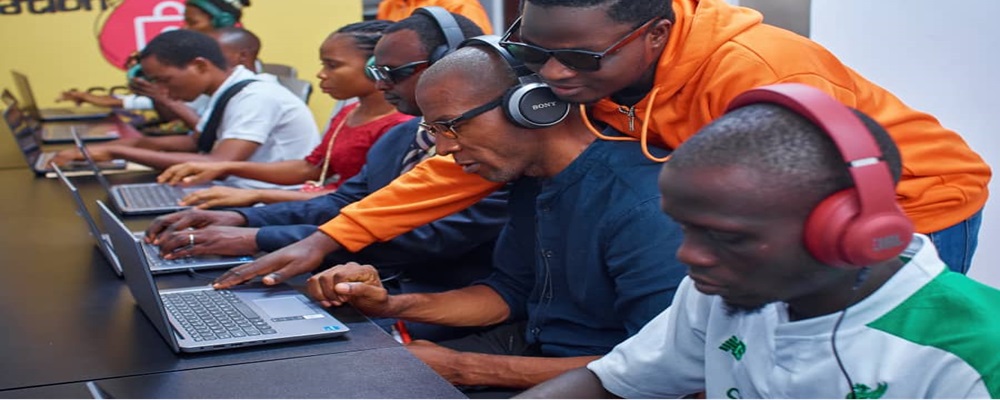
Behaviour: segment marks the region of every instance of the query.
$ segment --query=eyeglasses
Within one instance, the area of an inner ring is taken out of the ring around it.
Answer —
[[[392,68],[387,66],[371,65],[366,67],[367,71],[378,81],[384,81],[390,84],[397,84],[421,71],[429,66],[429,60],[423,60],[408,63]]]
[[[521,42],[514,42],[509,40],[513,33],[520,28],[521,16],[513,24],[505,33],[498,44],[503,47],[514,57],[527,64],[541,65],[547,62],[549,58],[553,57],[565,66],[574,70],[588,72],[598,71],[601,67],[600,61],[607,56],[616,52],[643,34],[645,29],[661,18],[655,17],[639,26],[602,52],[595,52],[586,50],[570,49],[548,49]]]
[[[502,103],[504,97],[500,96],[490,102],[470,110],[454,118],[444,121],[422,122],[418,125],[433,136],[441,135],[449,139],[458,139],[456,127],[460,122],[465,122],[497,107]]]

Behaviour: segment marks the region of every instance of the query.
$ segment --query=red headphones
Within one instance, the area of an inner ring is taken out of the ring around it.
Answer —
[[[727,111],[756,103],[773,103],[791,110],[815,124],[833,140],[848,167],[855,186],[835,193],[821,201],[810,214],[804,226],[804,240],[807,250],[818,260],[829,265],[845,268],[860,268],[896,257],[908,246],[914,231],[913,224],[895,201],[894,184],[888,167],[875,140],[864,124],[850,109],[820,90],[803,84],[787,83],[766,86],[749,90],[739,95],[729,104]]]

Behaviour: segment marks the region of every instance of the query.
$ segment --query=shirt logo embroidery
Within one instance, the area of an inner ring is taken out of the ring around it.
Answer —
[[[725,341],[719,348],[719,349],[732,354],[737,361],[741,360],[746,350],[746,346],[739,338],[734,335]]]
[[[888,384],[884,382],[879,382],[874,390],[873,388],[861,383],[854,384],[853,389],[853,393],[848,393],[845,397],[845,399],[879,399],[884,395],[888,387]]]

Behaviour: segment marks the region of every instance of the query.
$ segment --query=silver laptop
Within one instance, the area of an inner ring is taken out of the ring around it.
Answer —
[[[140,183],[111,185],[110,183],[97,166],[83,142],[78,137],[74,137],[75,143],[83,155],[86,162],[94,172],[95,176],[100,184],[107,192],[115,207],[124,215],[161,214],[191,208],[188,206],[181,206],[179,203],[187,194],[211,187],[210,185],[199,185],[184,187],[158,183]]]
[[[214,268],[221,268],[237,266],[251,261],[255,258],[249,256],[235,257],[207,256],[199,256],[168,260],[161,257],[158,247],[142,241],[142,249],[153,274],[161,273],[176,272]],[[78,190],[58,167],[55,167],[55,171],[59,178],[71,193],[78,213],[87,224],[90,236],[94,239],[97,246],[117,275],[122,276],[122,268],[118,259],[115,254],[109,236],[100,229],[88,211]],[[102,217],[104,226],[109,226],[120,222],[113,213]],[[132,232],[134,236],[140,239],[144,238],[144,232]]]
[[[51,151],[45,152],[41,151],[41,144],[35,134],[35,130],[30,125],[26,123],[22,111],[16,105],[7,107],[3,112],[4,123],[0,123],[0,130],[8,130],[13,137],[16,144],[21,151],[29,167],[38,175],[43,175],[53,170],[50,164],[56,153]],[[119,159],[97,163],[98,168],[105,170],[125,170],[128,162]],[[67,171],[91,171],[90,165],[84,161],[67,163],[63,168]]]
[[[215,290],[208,286],[192,287],[158,291],[141,247],[141,239],[135,237],[126,226],[119,222],[107,228],[116,253],[121,263],[126,283],[138,305],[175,352],[195,352],[287,341],[323,338],[343,335],[350,329],[304,295],[287,285],[266,286],[262,284],[253,284],[227,290]],[[98,201],[102,216],[111,211],[102,202]]]
[[[60,121],[90,119],[100,119],[109,116],[111,112],[111,108],[101,107],[75,107],[55,108],[39,109],[33,92],[29,82],[27,76],[19,72],[12,70],[12,76],[21,95],[23,105],[32,116],[42,121]]]
[[[15,104],[20,107],[25,120],[37,133],[40,139],[46,143],[72,143],[72,138],[70,133],[72,129],[76,129],[84,141],[105,141],[120,138],[119,127],[114,121],[106,120],[94,120],[71,122],[48,122],[44,123],[32,114],[23,103],[18,101],[8,90],[4,90],[2,97],[4,102],[11,106]]]

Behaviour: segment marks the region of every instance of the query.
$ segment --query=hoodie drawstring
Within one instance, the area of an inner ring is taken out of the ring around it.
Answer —
[[[649,96],[648,106],[645,111],[644,114],[639,138],[629,137],[615,137],[603,135],[596,129],[588,118],[585,105],[580,104],[580,113],[586,127],[597,137],[603,140],[614,141],[639,141],[643,153],[645,157],[652,161],[661,163],[669,160],[669,155],[661,158],[656,157],[651,154],[648,147],[648,127],[651,117],[652,106],[660,89],[659,87],[654,87]]]

